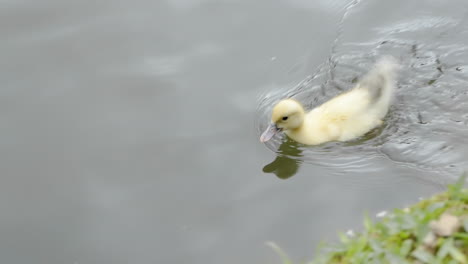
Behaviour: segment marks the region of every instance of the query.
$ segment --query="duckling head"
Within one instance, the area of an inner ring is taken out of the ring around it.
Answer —
[[[301,104],[293,99],[285,99],[276,104],[272,112],[271,122],[267,129],[263,132],[260,138],[260,142],[265,142],[269,140],[276,134],[282,131],[294,130],[303,125],[305,112]]]

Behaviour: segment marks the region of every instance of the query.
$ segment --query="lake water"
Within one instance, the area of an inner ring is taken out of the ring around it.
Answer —
[[[321,240],[334,241],[337,231],[360,228],[363,215],[409,205],[442,190],[468,167],[468,3],[464,0],[438,1],[384,1],[228,0],[112,1],[0,0],[1,112],[0,262],[13,264],[36,263],[52,264],[155,263],[280,263],[278,256],[264,243],[273,240],[296,261],[310,260]],[[377,58],[386,54],[396,56],[402,63],[395,103],[383,127],[356,141],[312,147],[302,146],[278,137],[264,146],[257,138],[268,122],[271,104],[287,96],[294,96],[311,108],[353,85],[372,65]]]

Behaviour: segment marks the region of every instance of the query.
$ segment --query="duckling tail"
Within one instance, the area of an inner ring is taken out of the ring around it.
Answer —
[[[389,104],[393,94],[395,87],[395,83],[396,73],[398,68],[398,64],[395,58],[389,56],[385,56],[380,59],[373,68],[359,83],[360,88],[368,89],[371,99],[371,103]]]

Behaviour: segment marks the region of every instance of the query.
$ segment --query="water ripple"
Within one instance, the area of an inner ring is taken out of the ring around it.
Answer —
[[[467,69],[468,53],[464,43],[435,43],[425,44],[399,39],[398,32],[386,40],[381,39],[364,43],[341,43],[340,49],[333,49],[330,59],[319,67],[315,73],[305,78],[291,89],[279,89],[269,92],[261,98],[258,108],[257,121],[258,135],[267,126],[272,106],[278,101],[287,97],[292,97],[304,103],[307,109],[313,108],[345,90],[350,89],[364,73],[371,68],[376,59],[389,53],[400,59],[401,67],[396,98],[385,121],[385,125],[356,140],[349,142],[333,142],[317,146],[296,145],[290,157],[325,167],[337,167],[347,171],[375,170],[373,163],[375,158],[388,158],[395,166],[406,167],[455,177],[467,167],[468,145],[467,133],[468,129],[468,76]],[[285,142],[283,136],[277,136],[265,145],[270,149],[284,156],[290,155],[277,150]],[[445,21],[441,27],[453,24]]]

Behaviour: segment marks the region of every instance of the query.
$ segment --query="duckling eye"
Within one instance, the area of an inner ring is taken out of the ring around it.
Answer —
[[[284,120],[284,121],[288,119],[288,117],[286,116],[281,119]]]

